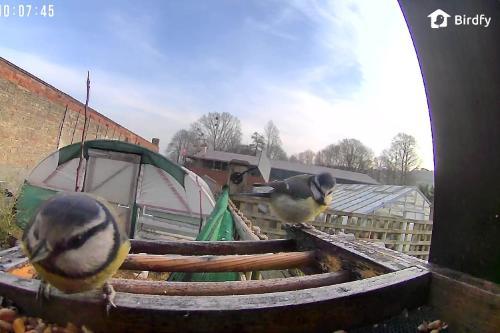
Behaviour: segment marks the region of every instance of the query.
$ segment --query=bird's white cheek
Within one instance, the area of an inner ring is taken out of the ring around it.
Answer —
[[[322,194],[315,186],[311,186],[312,197],[317,201],[322,199],[323,195]]]
[[[55,262],[55,265],[64,271],[70,273],[81,273],[92,272],[101,266],[107,259],[113,247],[113,229],[111,224],[106,229],[95,235],[86,241],[84,245],[77,249],[67,251],[58,256]]]

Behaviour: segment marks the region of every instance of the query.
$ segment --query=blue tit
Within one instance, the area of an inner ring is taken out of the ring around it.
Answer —
[[[286,222],[298,223],[310,221],[325,210],[332,202],[333,189],[335,185],[335,180],[330,173],[322,173],[317,175],[299,175],[288,178],[282,181],[278,181],[262,184],[253,184],[257,187],[269,187],[270,191],[263,193],[253,193],[248,195],[260,197],[265,197],[270,198],[270,205],[279,218]]]
[[[130,243],[127,237],[123,235],[118,226],[116,214],[111,206],[104,200],[85,193],[60,193],[43,203],[35,214],[24,232],[22,239],[22,247],[40,277],[46,282],[65,293],[78,293],[102,287],[106,282],[119,268],[129,253]],[[110,286],[106,285],[104,289],[109,290]]]

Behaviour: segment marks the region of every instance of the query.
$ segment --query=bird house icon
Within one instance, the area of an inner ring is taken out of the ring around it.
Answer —
[[[431,28],[435,29],[443,27],[447,27],[447,21],[449,17],[452,17],[444,11],[440,9],[435,10],[435,11],[428,15],[431,21]]]

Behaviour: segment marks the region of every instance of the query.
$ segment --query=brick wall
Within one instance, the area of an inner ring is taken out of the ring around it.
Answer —
[[[0,57],[0,179],[15,183],[22,179],[30,169],[46,156],[58,148],[73,143],[81,141],[84,122],[84,104]],[[154,151],[158,151],[158,146],[139,136],[92,109],[88,108],[89,118],[87,122],[86,140],[99,139],[114,139],[141,145]],[[58,144],[59,133],[60,139]]]

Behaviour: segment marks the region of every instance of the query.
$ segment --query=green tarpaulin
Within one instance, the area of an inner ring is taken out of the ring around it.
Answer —
[[[29,222],[41,204],[55,195],[57,191],[52,190],[39,187],[31,185],[25,182],[19,195],[16,202],[16,224],[23,230]]]
[[[227,241],[234,240],[234,226],[233,219],[228,207],[229,197],[228,190],[226,187],[222,192],[218,199],[215,207],[196,239],[196,241]],[[218,282],[216,281],[238,281],[240,276],[238,272],[205,273],[191,273],[175,272],[170,275],[169,281]]]

